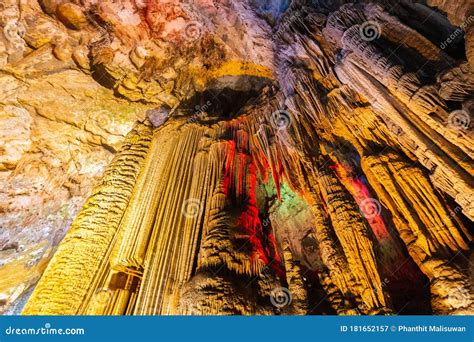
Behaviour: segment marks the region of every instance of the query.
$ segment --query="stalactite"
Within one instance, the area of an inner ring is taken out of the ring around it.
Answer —
[[[396,105],[392,102],[387,100],[387,96],[381,88],[377,86],[365,86],[374,81],[369,78],[364,86],[358,80],[352,86],[357,90],[368,98],[373,98],[377,94],[377,102],[375,106],[377,112],[388,126],[392,120],[402,131],[401,138],[405,133],[410,137],[411,143],[403,145],[406,149],[417,157],[420,162],[432,171],[431,179],[433,180],[434,184],[453,197],[463,208],[463,210],[467,216],[472,217],[472,203],[469,199],[472,194],[470,182],[470,178],[465,171],[457,167],[455,163],[445,155],[446,149],[450,147],[445,145],[440,145],[434,144],[430,141],[410,122],[402,108],[396,109]],[[348,79],[341,67],[339,75],[344,81]],[[361,78],[368,78],[368,74],[362,74],[358,71]],[[449,156],[454,155],[451,150]],[[403,144],[403,140],[399,141]]]
[[[468,99],[474,91],[474,75],[468,63],[464,63],[445,70],[438,76],[438,83],[440,83],[440,87],[439,91],[440,95],[444,100],[451,101],[463,101]]]
[[[453,301],[444,292],[444,300],[448,302],[443,303],[443,298],[437,298],[433,301],[435,310],[440,313],[468,309],[473,301],[471,291],[466,287],[467,275],[457,269],[456,265],[449,265],[453,252],[469,249],[467,243],[471,238],[460,222],[454,219],[454,213],[449,211],[439,198],[420,170],[395,155],[389,153],[381,156],[371,156],[362,160],[362,165],[377,193],[393,214],[395,225],[411,256],[431,281],[432,287],[443,282],[443,289],[450,288],[455,290],[463,289],[463,301]]]
[[[100,281],[97,287],[97,291],[107,290],[113,299],[109,300],[105,309],[105,313],[123,314],[134,311],[135,302],[138,298],[138,287],[142,280],[146,255],[150,245],[149,243],[157,217],[157,211],[163,203],[162,199],[166,190],[162,185],[167,183],[162,179],[167,176],[173,154],[167,154],[176,142],[173,138],[169,138],[168,132],[174,129],[176,125],[170,124],[156,130],[141,173],[136,182],[132,198],[121,222],[118,235],[109,257],[109,266],[100,277]],[[96,302],[103,303],[93,297],[86,311],[92,313],[97,313],[97,310],[103,310],[100,306],[96,310]],[[147,284],[147,277],[143,281]]]
[[[374,70],[374,76],[390,91],[400,97],[401,102],[413,113],[434,130],[448,138],[447,143],[456,145],[472,157],[473,155],[471,138],[463,132],[458,132],[445,124],[448,122],[448,114],[444,109],[443,103],[438,98],[434,88],[426,86],[421,86],[422,83],[415,74],[403,73],[401,66],[392,66],[386,57],[380,52],[363,40],[360,36],[359,30],[346,31],[347,42],[343,41],[344,47],[347,51],[351,51],[354,55],[351,55],[351,60],[358,68],[363,70],[367,68]],[[367,66],[363,61],[375,59],[377,62]],[[441,120],[439,120],[431,113],[436,113],[441,116]],[[458,162],[462,160],[461,158],[455,158]],[[472,173],[472,167],[467,169]],[[457,155],[453,152],[451,155]]]
[[[316,235],[322,260],[331,278],[332,282],[344,296],[350,293],[355,283],[354,275],[350,270],[348,262],[345,256],[340,243],[335,233],[328,215],[324,207],[324,203],[318,188],[317,188],[312,191],[312,203],[311,208],[315,217],[315,227]]]
[[[370,307],[383,309],[390,307],[382,291],[382,281],[378,270],[377,259],[374,252],[374,245],[370,231],[363,219],[358,207],[353,202],[330,169],[324,168],[319,170],[318,174],[322,196],[327,206],[337,236],[340,241],[349,265],[353,272],[357,282],[359,282],[364,290],[359,290],[362,298],[365,304]]]
[[[213,131],[215,135],[208,141],[208,165],[209,179],[206,185],[208,196],[203,230],[199,254],[197,273],[184,288],[181,303],[179,312],[187,314],[249,314],[273,311],[268,308],[258,308],[248,297],[250,288],[260,288],[260,296],[269,295],[277,283],[273,270],[278,266],[278,257],[276,253],[269,254],[262,244],[263,233],[255,198],[256,172],[252,159],[248,156],[248,134],[238,122],[227,124],[226,122]],[[226,275],[226,271],[239,275],[238,280],[232,280]],[[235,140],[226,141],[220,139],[234,137]]]
[[[142,315],[151,314],[172,314],[177,306],[179,286],[190,278],[192,264],[196,254],[196,243],[205,203],[206,192],[196,186],[197,182],[207,179],[207,169],[203,167],[202,160],[206,160],[199,142],[205,133],[205,129],[194,129],[185,126],[181,135],[170,139],[166,153],[165,161],[160,171],[159,190],[154,193],[154,199],[159,203],[154,214],[154,226],[152,235],[149,240],[145,263],[147,267],[143,275],[140,291],[134,313]]]

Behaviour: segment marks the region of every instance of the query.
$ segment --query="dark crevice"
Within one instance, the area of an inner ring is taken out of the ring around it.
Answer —
[[[203,92],[199,92],[197,93],[189,99],[183,102],[177,110],[177,115],[181,115],[188,116],[197,121],[203,121],[215,119],[219,121],[224,120],[231,119],[239,115],[243,107],[258,97],[259,93],[257,90],[240,91],[229,88],[222,89],[208,89]]]

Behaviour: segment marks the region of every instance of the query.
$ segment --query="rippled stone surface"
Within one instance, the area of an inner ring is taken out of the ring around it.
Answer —
[[[474,217],[472,117],[474,14],[471,1],[427,1],[426,5],[405,0],[394,5],[389,1],[353,3],[349,1],[226,1],[89,1],[27,0],[21,4],[10,0],[0,3],[0,312],[34,314],[473,314],[472,221]]]

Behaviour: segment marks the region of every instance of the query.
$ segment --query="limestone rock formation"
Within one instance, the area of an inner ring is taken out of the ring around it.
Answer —
[[[134,315],[415,314],[474,314],[473,262],[474,179],[472,118],[474,107],[474,4],[470,1],[402,1],[250,0],[152,0],[146,1],[6,0],[0,7],[0,313],[34,315]]]

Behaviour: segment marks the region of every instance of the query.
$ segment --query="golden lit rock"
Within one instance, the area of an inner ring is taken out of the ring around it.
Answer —
[[[20,5],[10,2],[0,8],[0,183],[0,312],[30,315],[142,315],[473,314],[472,221],[474,217],[474,152],[472,121],[474,81],[472,68],[473,10],[471,2],[428,1],[426,5],[408,1],[391,6],[385,1],[349,3],[298,1],[219,1],[76,2],[27,0]]]

